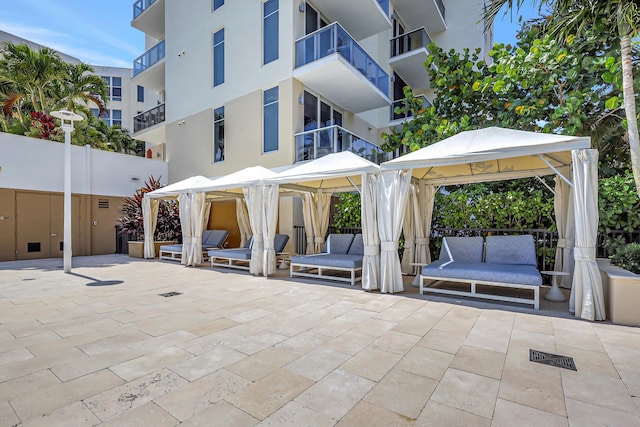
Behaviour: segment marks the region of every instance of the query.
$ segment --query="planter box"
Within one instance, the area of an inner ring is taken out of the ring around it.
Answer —
[[[130,257],[139,258],[144,258],[144,241],[128,241],[128,252]],[[154,241],[156,257],[158,257],[160,246],[165,245],[177,244],[177,241]]]
[[[617,324],[631,326],[640,326],[640,275],[635,274],[616,266],[611,265],[609,259],[597,259],[603,283],[606,310],[608,319]]]

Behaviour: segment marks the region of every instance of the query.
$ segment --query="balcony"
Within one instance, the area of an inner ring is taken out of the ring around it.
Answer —
[[[428,55],[428,46],[431,41],[424,27],[398,36],[390,40],[391,50],[389,63],[409,86],[417,92],[427,89],[429,86],[429,75],[424,65]]]
[[[389,16],[389,0],[315,0],[313,3],[316,8],[332,22],[340,22],[356,40],[360,40],[389,29],[391,28],[391,22]]]
[[[405,107],[407,106],[407,99],[400,99],[393,102],[390,109],[390,126],[394,126],[401,123],[405,121],[411,120],[413,118],[413,114],[411,111],[401,112],[396,112],[395,109]],[[432,106],[431,102],[424,95],[420,95],[416,97],[423,100],[422,104],[422,108],[426,109]]]
[[[317,159],[328,154],[346,151],[350,151],[373,162],[378,164],[391,159],[391,153],[384,152],[380,147],[356,135],[337,125],[334,125],[318,129],[306,131],[295,135],[296,156],[296,162],[300,162]]]
[[[158,90],[164,89],[165,81],[165,69],[164,65],[165,51],[165,41],[163,40],[157,44],[135,60],[133,64],[133,76],[136,84],[153,89]]]
[[[338,23],[334,23],[296,41],[296,67],[293,76],[307,87],[317,92],[347,110],[356,113],[362,112],[377,108],[388,106],[391,101],[388,96],[389,90],[389,76]]]
[[[138,139],[142,139],[149,142],[161,143],[165,143],[165,131],[164,126],[155,126],[165,122],[165,103],[163,103],[134,117],[134,137]]]
[[[425,27],[429,34],[434,35],[446,30],[445,11],[445,7],[442,0],[394,0],[394,7],[395,11],[402,19],[408,28],[416,28]]]
[[[133,18],[131,22],[131,26],[143,32],[147,35],[157,40],[164,39],[165,35],[165,0],[136,0],[133,5]]]

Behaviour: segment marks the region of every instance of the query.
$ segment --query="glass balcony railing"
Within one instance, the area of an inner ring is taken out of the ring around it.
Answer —
[[[413,117],[413,113],[410,111],[400,112],[396,112],[396,108],[402,108],[407,106],[407,99],[400,99],[393,102],[390,109],[390,121],[401,120],[405,120]],[[432,105],[430,101],[424,95],[420,95],[416,97],[423,99],[422,108],[430,108]]]
[[[391,153],[384,152],[381,148],[337,125],[306,131],[295,135],[296,155],[296,162],[300,162],[319,158],[328,154],[346,151],[350,151],[366,159],[378,164],[391,159]]]
[[[157,44],[142,55],[134,60],[133,69],[133,75],[134,77],[155,64],[161,60],[165,57],[165,41],[163,40]]]
[[[141,131],[157,124],[165,121],[165,103],[163,103],[134,117],[134,133]]]
[[[133,18],[134,20],[141,14],[157,0],[137,0],[133,5]]]
[[[390,56],[391,58],[422,48],[426,48],[432,42],[424,27],[412,31],[395,37],[390,40],[391,51]]]
[[[442,19],[445,19],[445,8],[444,4],[442,0],[435,0],[437,6],[442,16]]]
[[[336,53],[340,54],[345,60],[362,74],[377,88],[385,95],[388,95],[389,83],[389,76],[337,22],[320,29],[296,41],[296,68]]]

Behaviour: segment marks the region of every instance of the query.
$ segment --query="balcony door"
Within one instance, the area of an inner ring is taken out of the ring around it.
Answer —
[[[304,144],[305,158],[310,159],[317,158],[333,152],[341,151],[341,133],[339,128],[332,127],[335,125],[342,126],[342,113],[336,110],[334,106],[329,102],[305,90],[304,95],[304,117],[303,128],[305,133]]]
[[[307,1],[305,8],[305,36],[315,31],[328,25],[328,23]]]

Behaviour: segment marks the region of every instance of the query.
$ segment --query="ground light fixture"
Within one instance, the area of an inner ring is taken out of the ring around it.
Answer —
[[[63,268],[65,273],[71,273],[72,259],[71,202],[71,134],[74,129],[74,122],[81,121],[84,117],[67,110],[50,112],[53,117],[60,119],[62,128],[65,135],[64,168],[64,226],[63,249]]]

